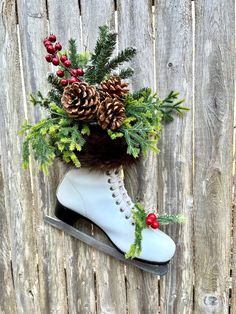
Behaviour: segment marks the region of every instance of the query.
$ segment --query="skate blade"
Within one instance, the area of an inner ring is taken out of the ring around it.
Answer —
[[[56,218],[51,217],[49,216],[45,216],[44,219],[45,222],[58,229],[63,231],[71,236],[100,251],[121,261],[125,263],[136,267],[142,270],[156,275],[161,276],[165,275],[168,271],[168,265],[160,265],[150,264],[133,259],[126,259],[123,254],[116,249],[112,246],[108,244],[102,242],[89,235],[88,235],[73,227]]]

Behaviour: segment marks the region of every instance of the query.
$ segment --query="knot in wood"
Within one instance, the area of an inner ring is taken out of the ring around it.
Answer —
[[[214,307],[218,305],[219,303],[219,301],[217,297],[216,296],[208,295],[210,296],[206,296],[204,299],[204,304],[208,306],[214,306]]]

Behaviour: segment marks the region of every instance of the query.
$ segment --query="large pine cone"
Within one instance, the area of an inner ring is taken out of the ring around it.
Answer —
[[[100,94],[101,100],[103,100],[107,97],[116,98],[121,100],[128,92],[129,90],[127,89],[128,83],[123,82],[118,76],[113,76],[109,78],[109,79],[102,82],[101,81]]]
[[[85,122],[91,120],[97,112],[98,105],[100,104],[100,98],[98,93],[96,90],[95,86],[91,86],[84,82],[78,82],[66,87],[64,90],[61,100],[64,109],[70,117],[76,120],[80,120]]]
[[[114,130],[118,128],[122,125],[123,121],[125,118],[125,109],[123,104],[119,99],[115,98],[107,97],[106,99],[101,102],[98,108],[97,115],[99,125],[104,129],[104,130],[108,128],[112,130]]]

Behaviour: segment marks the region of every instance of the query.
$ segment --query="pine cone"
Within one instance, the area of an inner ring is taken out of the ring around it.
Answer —
[[[101,83],[100,94],[101,100],[103,100],[107,97],[116,98],[121,100],[125,94],[127,94],[129,90],[127,89],[128,83],[122,82],[122,80],[117,76],[113,76],[109,78],[109,79],[102,82]]]
[[[123,121],[125,118],[125,109],[123,104],[119,99],[115,98],[107,97],[106,99],[101,102],[98,108],[97,114],[98,122],[102,129],[106,129],[108,128],[112,130],[114,130],[118,128],[122,125]]]
[[[88,121],[93,118],[97,111],[98,106],[100,103],[99,95],[96,90],[95,86],[91,86],[84,82],[78,82],[66,87],[64,90],[61,100],[64,109],[70,117],[76,120]]]

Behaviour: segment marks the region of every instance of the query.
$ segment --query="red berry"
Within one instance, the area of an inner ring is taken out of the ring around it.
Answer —
[[[59,51],[62,49],[62,46],[59,42],[55,44],[55,48],[58,52]]]
[[[55,49],[52,45],[48,45],[46,48],[48,53],[53,53],[51,54],[55,53]]]
[[[49,38],[48,38],[50,42],[55,42],[56,40],[56,36],[54,34],[50,34]]]
[[[58,70],[56,73],[58,77],[63,77],[64,75],[64,71],[62,70]]]
[[[61,62],[63,62],[63,63],[67,60],[67,56],[66,55],[62,55],[60,58]]]
[[[71,65],[71,61],[69,60],[65,60],[64,64],[66,67],[70,67]]]
[[[77,70],[75,69],[73,69],[70,71],[71,75],[76,76],[77,76]]]
[[[75,77],[71,77],[69,80],[69,83],[72,84],[79,81],[79,79]]]
[[[77,71],[77,75],[82,76],[84,75],[84,70],[82,68],[78,68]]]
[[[66,79],[61,79],[60,83],[62,86],[66,86],[68,84],[68,80]]]
[[[59,59],[55,57],[52,59],[53,66],[54,65],[56,66],[59,65]]]
[[[154,213],[150,213],[147,217],[148,217],[154,221],[155,219],[156,221],[156,215]]]
[[[159,228],[160,224],[159,222],[155,220],[155,221],[152,222],[151,226],[154,230],[155,229]]]
[[[153,220],[148,217],[146,217],[146,224],[148,225],[152,225],[153,221]]]
[[[47,41],[44,41],[44,46],[46,47],[52,44],[51,43],[49,40],[45,40]]]
[[[46,55],[45,58],[47,62],[52,62],[53,58],[53,56],[51,55]]]

